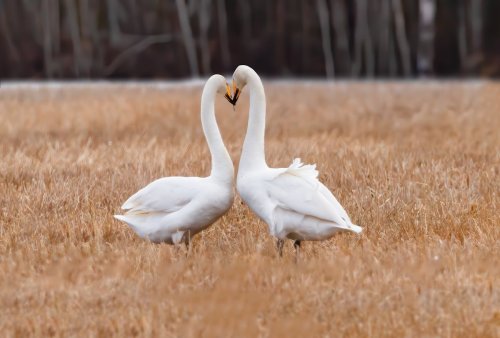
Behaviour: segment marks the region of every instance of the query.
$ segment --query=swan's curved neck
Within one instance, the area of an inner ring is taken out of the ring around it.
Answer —
[[[214,109],[216,92],[216,88],[210,85],[206,85],[203,92],[201,102],[201,118],[202,126],[205,136],[211,155],[211,160],[212,168],[210,176],[221,181],[232,181],[234,177],[234,170],[231,158],[225,146],[216,121]]]
[[[248,72],[247,86],[249,90],[250,98],[250,103],[248,124],[247,131],[244,142],[238,171],[243,172],[247,169],[265,168],[267,165],[265,158],[264,142],[265,132],[266,106],[266,102],[264,90],[261,80],[257,74],[253,72]]]

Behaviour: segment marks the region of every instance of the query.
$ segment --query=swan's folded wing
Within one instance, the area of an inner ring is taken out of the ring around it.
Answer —
[[[330,201],[333,207],[335,207],[336,211],[339,215],[342,218],[352,224],[351,220],[347,213],[340,203],[338,201],[336,198],[329,189],[320,182],[319,183],[319,191],[324,197]]]
[[[200,187],[202,178],[194,177],[166,177],[154,181],[134,194],[123,204],[122,209],[126,210],[126,215],[133,215],[161,213],[171,213],[177,211],[186,205],[198,194]]]
[[[317,179],[318,173],[314,165],[303,165],[299,159],[295,159],[289,168],[278,169],[274,175],[269,179],[266,187],[269,196],[276,202],[278,207],[290,210],[306,216],[311,216],[322,220],[336,223],[339,227],[351,230],[351,223],[344,210],[333,196]],[[324,190],[328,191],[327,194]]]

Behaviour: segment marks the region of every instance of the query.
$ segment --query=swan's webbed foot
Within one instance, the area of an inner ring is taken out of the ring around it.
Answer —
[[[296,252],[295,261],[297,264],[299,260],[300,251],[301,243],[301,241],[300,240],[295,240],[294,243],[294,247]]]
[[[282,239],[278,239],[276,244],[279,256],[282,257],[283,255],[284,240]]]

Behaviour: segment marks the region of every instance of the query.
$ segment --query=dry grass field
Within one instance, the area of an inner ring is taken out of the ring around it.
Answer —
[[[208,175],[211,163],[199,121],[200,86],[165,89],[116,86],[29,90],[0,88],[0,332],[3,337],[52,336],[271,337],[299,336],[348,337],[500,337],[500,83],[346,83],[266,83],[268,106],[266,153],[270,166],[288,166],[295,155],[308,163],[317,163],[321,180],[331,189],[356,223],[366,228],[361,236],[346,232],[324,242],[304,242],[300,263],[295,264],[291,241],[286,244],[284,257],[279,259],[266,225],[257,219],[238,197],[229,213],[195,239],[191,253],[141,240],[124,224],[112,219],[128,196],[155,178],[173,175]],[[249,95],[244,91],[235,112],[220,96],[216,108],[220,129],[236,166],[246,128]]]

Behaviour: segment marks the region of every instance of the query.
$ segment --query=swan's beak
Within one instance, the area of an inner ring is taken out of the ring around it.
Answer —
[[[234,95],[232,95],[231,91],[231,87],[226,82],[226,93],[224,96],[228,102],[232,104],[234,109],[234,105],[235,106],[240,94],[240,90],[238,89],[233,80],[233,89]]]
[[[241,92],[239,88],[238,88],[233,79],[232,83],[233,87],[233,97],[232,99],[233,103],[233,107],[236,104],[239,98]]]
[[[228,83],[226,83],[226,94],[224,96],[228,101],[229,102],[234,105],[232,98],[231,89]]]

